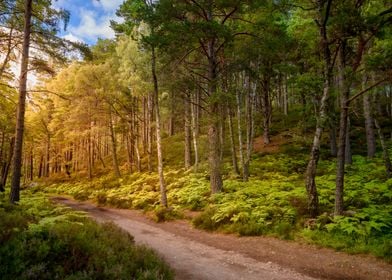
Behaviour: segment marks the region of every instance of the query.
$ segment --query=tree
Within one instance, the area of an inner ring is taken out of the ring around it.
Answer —
[[[151,77],[153,86],[153,90],[151,98],[151,113],[154,107],[155,119],[156,140],[157,146],[158,170],[160,184],[161,200],[161,204],[165,207],[167,207],[166,187],[164,179],[163,166],[162,141],[161,132],[161,117],[159,105],[159,92],[157,72],[157,50],[159,46],[159,32],[160,24],[157,16],[156,15],[156,3],[151,0],[127,0],[122,4],[117,12],[117,14],[125,19],[125,23],[119,24],[112,21],[112,25],[116,32],[120,33],[124,33],[129,35],[135,32],[134,28],[138,26],[141,29],[145,28],[148,29],[137,33],[139,34],[142,45],[150,50],[151,68]]]
[[[350,105],[355,99],[368,92],[369,90],[383,82],[383,78],[367,88],[353,95],[350,94],[356,77],[363,64],[363,58],[367,48],[369,48],[373,38],[386,26],[392,22],[392,10],[389,6],[377,5],[375,9],[367,9],[368,5],[374,4],[374,1],[364,1],[356,3],[353,1],[345,1],[336,5],[336,21],[334,24],[335,31],[338,35],[339,48],[338,57],[339,78],[341,85],[340,116],[337,161],[336,190],[335,193],[335,215],[342,215],[344,208],[343,200],[344,194],[344,177],[346,158],[347,145],[348,121]]]
[[[29,56],[30,40],[31,30],[32,8],[33,0],[26,0],[24,7],[24,15],[23,42],[21,62],[21,68],[19,80],[19,95],[15,139],[14,157],[13,164],[13,173],[10,197],[10,201],[14,203],[20,200],[19,193],[21,173],[22,157],[22,151],[24,128],[25,106],[26,95],[27,89],[27,80],[28,70]]]
[[[318,212],[318,196],[315,179],[317,167],[320,155],[320,146],[322,133],[327,121],[328,103],[328,99],[330,95],[331,88],[331,84],[333,77],[333,63],[328,35],[327,25],[329,20],[331,9],[332,0],[325,1],[319,0],[317,8],[318,16],[316,20],[319,30],[319,40],[320,50],[323,60],[323,92],[320,103],[315,134],[314,137],[309,160],[305,176],[307,193],[308,193],[308,203],[309,213],[311,217],[315,217]]]
[[[188,63],[195,65],[193,73],[199,77],[202,82],[198,85],[206,93],[209,117],[208,133],[209,153],[210,185],[212,193],[220,192],[223,185],[221,171],[221,161],[220,157],[222,148],[219,133],[221,108],[225,103],[224,93],[219,88],[223,63],[223,54],[225,47],[234,41],[237,37],[247,33],[237,29],[235,23],[236,19],[240,19],[243,10],[248,7],[244,1],[203,1],[199,2],[193,1],[164,0],[159,2],[158,9],[161,19],[165,21],[162,29],[168,45],[165,50],[175,56],[177,60],[181,62],[195,58],[202,59],[202,61],[188,61]]]

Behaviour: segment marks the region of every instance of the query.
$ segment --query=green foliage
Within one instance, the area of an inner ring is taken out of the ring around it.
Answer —
[[[347,171],[345,183],[345,203],[347,211],[344,216],[339,216],[332,218],[326,213],[320,216],[317,221],[315,230],[306,229],[302,234],[306,239],[319,244],[350,252],[355,252],[372,253],[390,260],[392,256],[388,248],[391,248],[390,240],[392,229],[392,179],[385,180],[385,169],[381,159],[374,159],[370,160],[360,156],[354,156],[352,165],[347,167]],[[335,177],[334,173],[335,167],[335,162],[322,162],[320,167],[323,175],[316,178],[319,191],[320,208],[326,211],[333,209],[335,184]]]
[[[170,209],[160,208],[159,191],[159,179],[156,173],[135,173],[120,179],[106,176],[89,181],[56,184],[45,187],[46,191],[66,194],[93,200],[102,205],[109,205],[117,207],[142,209],[146,211],[152,211],[152,216],[157,222],[183,217],[182,210],[200,211],[192,221],[195,227],[211,231],[216,230],[237,233],[241,235],[271,235],[286,239],[302,236],[309,241],[353,252],[371,252],[376,255],[389,258],[390,254],[387,248],[391,247],[387,238],[392,230],[392,202],[392,179],[387,180],[381,159],[369,160],[361,156],[354,156],[352,165],[347,168],[345,191],[345,204],[347,208],[347,216],[333,218],[331,213],[334,203],[336,162],[322,159],[319,164],[319,174],[316,178],[319,194],[320,208],[323,214],[313,224],[307,221],[307,199],[303,181],[303,174],[306,164],[306,153],[295,145],[290,145],[283,153],[257,156],[252,159],[250,181],[246,182],[239,181],[235,176],[227,177],[221,193],[211,195],[208,180],[205,174],[186,172],[180,169],[166,169],[167,194]]]
[[[231,232],[236,232],[242,235],[257,235],[271,233],[287,238],[287,230],[283,230],[284,227],[291,228],[296,222],[298,217],[297,212],[296,205],[291,202],[296,198],[300,199],[304,197],[305,193],[301,185],[296,186],[279,175],[275,179],[265,180],[252,179],[246,183],[233,180],[226,180],[223,193],[214,195],[211,199],[210,207],[193,220],[195,226],[210,230],[220,229]],[[270,174],[271,178],[274,174]]]
[[[0,236],[1,243],[0,252],[0,273],[3,279],[136,279],[172,279],[173,275],[169,268],[151,250],[144,247],[135,246],[132,236],[110,223],[99,225],[86,217],[83,213],[72,211],[68,208],[61,206],[54,206],[42,195],[31,195],[23,193],[24,200],[17,206],[10,205],[1,200],[0,207],[0,225],[2,229]]]

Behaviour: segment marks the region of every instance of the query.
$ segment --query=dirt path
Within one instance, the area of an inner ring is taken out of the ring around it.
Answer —
[[[54,197],[54,201],[65,204],[75,209],[85,211],[92,217],[98,221],[112,221],[135,237],[136,244],[145,244],[158,252],[176,272],[176,279],[219,280],[288,279],[292,280],[301,279],[356,279],[383,280],[392,279],[392,265],[368,256],[353,256],[322,248],[264,237],[239,237],[232,235],[209,233],[192,228],[187,221],[176,221],[156,224],[137,211],[99,207],[87,202],[78,202],[64,197]]]

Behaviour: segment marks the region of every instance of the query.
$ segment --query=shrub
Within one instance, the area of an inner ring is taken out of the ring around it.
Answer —
[[[100,225],[87,218],[81,213],[72,211],[64,207],[53,207],[48,200],[42,197],[30,197],[21,202],[21,206],[10,206],[3,202],[0,206],[1,225],[2,229],[1,234],[2,245],[0,249],[0,274],[2,279],[153,279],[173,279],[173,273],[163,261],[151,250],[145,247],[134,246],[133,237],[113,224],[108,223]],[[27,193],[23,193],[24,198]]]

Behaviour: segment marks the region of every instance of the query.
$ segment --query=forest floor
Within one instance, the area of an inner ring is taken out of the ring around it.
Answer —
[[[52,198],[55,202],[65,204],[77,210],[85,211],[93,218],[100,222],[113,222],[134,236],[135,240],[138,244],[145,244],[157,251],[176,272],[176,279],[206,279],[210,280],[231,279],[242,279],[246,280],[263,279],[374,279],[384,280],[392,279],[392,265],[371,256],[351,255],[316,246],[275,239],[270,237],[239,237],[232,234],[210,233],[193,228],[187,220],[179,220],[160,223],[156,223],[147,217],[140,211],[100,207],[88,202],[80,202],[64,197],[57,196]]]

